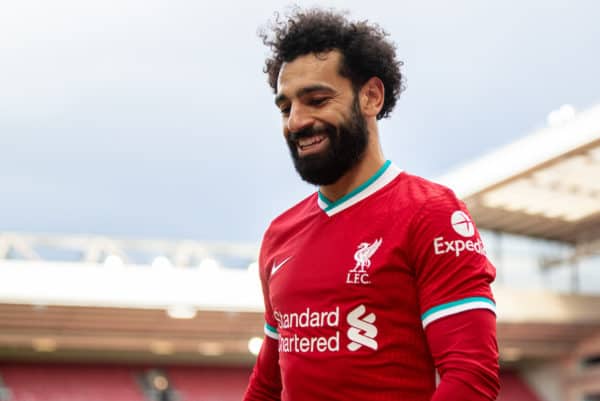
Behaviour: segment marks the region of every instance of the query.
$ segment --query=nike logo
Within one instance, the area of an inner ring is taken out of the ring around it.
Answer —
[[[282,268],[284,264],[288,262],[291,258],[291,256],[287,258],[280,263],[276,265],[274,260],[272,271],[271,269],[271,276],[275,274],[278,270]]]

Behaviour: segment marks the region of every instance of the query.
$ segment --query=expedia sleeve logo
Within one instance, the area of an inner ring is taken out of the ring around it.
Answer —
[[[462,211],[458,210],[453,213],[451,217],[451,223],[453,228],[455,232],[464,237],[472,237],[475,233],[475,229],[474,225],[472,221],[467,214]]]
[[[433,239],[434,251],[436,255],[441,255],[449,253],[454,253],[456,257],[460,256],[462,252],[466,251],[470,252],[474,252],[485,255],[485,250],[482,242],[480,238],[472,239],[461,239],[447,240],[444,236],[440,236]],[[450,222],[453,231],[460,235],[461,237],[468,238],[475,236],[476,232],[474,223],[466,213],[460,210],[457,210],[451,215]]]

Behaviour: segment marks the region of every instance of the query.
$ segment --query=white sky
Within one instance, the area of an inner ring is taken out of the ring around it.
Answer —
[[[261,69],[266,52],[255,32],[283,3],[276,1],[247,2],[180,0],[90,0],[86,1],[4,0],[0,12],[0,231],[75,233],[97,233],[120,236],[257,241],[272,218],[314,190],[296,176],[282,138],[279,117]],[[545,124],[546,114],[567,102],[582,110],[600,102],[600,3],[592,1],[512,0],[492,3],[478,0],[438,1],[348,1],[320,2],[350,10],[353,17],[376,21],[390,32],[405,66],[407,88],[391,118],[380,125],[386,156],[409,172],[433,178],[466,161],[516,139]]]

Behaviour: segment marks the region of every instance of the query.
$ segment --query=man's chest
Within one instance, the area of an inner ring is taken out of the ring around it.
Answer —
[[[269,289],[272,306],[278,310],[299,310],[309,305],[327,310],[332,307],[356,304],[376,304],[383,308],[387,303],[397,305],[406,292],[403,288],[414,287],[412,273],[404,258],[404,251],[407,241],[404,235],[399,234],[393,221],[387,221],[383,218],[374,218],[370,220],[346,218],[335,221],[328,220],[297,231],[280,241],[277,247],[269,250],[265,261],[270,268]]]

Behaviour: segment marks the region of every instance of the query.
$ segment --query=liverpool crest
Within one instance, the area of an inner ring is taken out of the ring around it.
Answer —
[[[348,271],[346,283],[351,284],[370,284],[368,270],[371,265],[371,258],[382,244],[382,237],[370,243],[368,242],[363,242],[357,246],[357,250],[354,255],[354,259],[356,263],[354,267]]]

